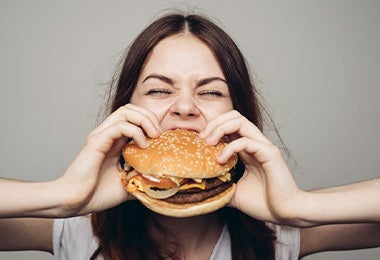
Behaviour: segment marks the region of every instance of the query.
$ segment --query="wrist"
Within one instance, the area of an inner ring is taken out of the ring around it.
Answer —
[[[320,212],[320,205],[315,195],[308,191],[300,190],[295,198],[294,209],[294,213],[291,218],[290,222],[292,226],[303,227],[312,227],[321,224],[318,216],[318,212]]]
[[[283,225],[298,227],[310,227],[315,225],[311,218],[309,217],[309,213],[313,214],[308,211],[308,207],[304,205],[310,205],[308,201],[309,199],[309,193],[303,190],[299,189],[293,193],[290,198],[286,200],[281,202],[276,202],[282,207],[278,207],[273,213],[274,222]]]

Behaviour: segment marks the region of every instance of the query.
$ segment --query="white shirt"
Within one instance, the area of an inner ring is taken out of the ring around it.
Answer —
[[[98,246],[96,237],[92,234],[91,221],[89,216],[84,216],[82,217],[78,217],[63,219],[57,219],[54,221],[53,236],[53,247],[55,259],[60,260],[69,260],[73,259],[84,260],[88,260],[97,248]],[[275,248],[276,260],[294,260],[298,259],[300,247],[300,234],[298,228],[268,224],[271,228],[275,230],[277,239],[275,243]],[[210,260],[231,260],[231,246],[229,233],[227,227],[225,226],[222,231],[211,255]],[[103,259],[100,255],[97,259]]]

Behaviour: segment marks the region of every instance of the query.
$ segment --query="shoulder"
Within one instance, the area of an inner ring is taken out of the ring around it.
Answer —
[[[92,232],[91,223],[91,216],[82,216],[80,217],[69,218],[63,219],[55,219],[53,227],[53,245],[54,255],[56,259],[88,259],[97,248],[97,242]]]

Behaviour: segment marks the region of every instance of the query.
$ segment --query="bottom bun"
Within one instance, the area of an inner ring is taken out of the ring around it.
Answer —
[[[145,206],[151,210],[162,215],[173,217],[188,217],[201,215],[213,212],[223,207],[228,203],[229,203],[235,191],[236,184],[231,184],[233,185],[221,193],[220,193],[215,196],[200,202],[193,203],[179,204],[175,204],[152,198],[148,196],[144,193],[137,190],[131,193],[137,199]]]

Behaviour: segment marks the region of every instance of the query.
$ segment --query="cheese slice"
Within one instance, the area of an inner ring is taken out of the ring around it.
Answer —
[[[205,190],[206,186],[206,182],[204,181],[200,182],[202,183],[193,183],[187,184],[187,183],[182,185],[180,188],[180,190],[184,190],[193,188],[197,188],[200,189]]]

